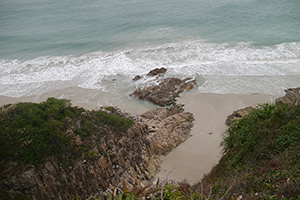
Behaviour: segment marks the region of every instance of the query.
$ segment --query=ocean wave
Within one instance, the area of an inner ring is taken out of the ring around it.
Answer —
[[[95,52],[76,57],[72,56],[40,57],[28,60],[0,60],[0,82],[1,86],[0,95],[12,96],[29,95],[30,93],[54,90],[60,84],[47,84],[50,83],[67,82],[69,86],[77,86],[88,89],[98,89],[105,91],[109,88],[122,88],[122,91],[128,92],[133,88],[145,84],[150,78],[141,80],[136,82],[130,80],[136,75],[140,75],[144,76],[152,69],[158,67],[164,67],[168,69],[166,76],[183,78],[187,76],[200,79],[205,79],[206,84],[199,86],[199,92],[226,93],[247,93],[260,92],[264,91],[270,93],[273,87],[277,93],[282,91],[282,87],[292,86],[300,84],[296,79],[290,79],[291,76],[300,76],[300,43],[285,43],[272,46],[256,46],[250,43],[241,43],[235,44],[223,43],[219,44],[211,43],[201,40],[190,39],[185,41],[163,44],[149,44],[141,46],[130,47],[111,52]],[[13,92],[11,90],[13,86],[17,86],[17,90]],[[39,90],[35,89],[38,84]]]

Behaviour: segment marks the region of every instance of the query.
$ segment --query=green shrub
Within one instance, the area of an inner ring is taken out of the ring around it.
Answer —
[[[91,150],[86,153],[87,158],[95,158],[97,155],[95,151]]]
[[[117,112],[116,111],[114,107],[110,106],[109,107],[105,107],[105,109],[112,112],[113,113]]]
[[[20,103],[13,105],[8,104],[0,108],[0,160],[2,170],[8,161],[12,160],[16,161],[20,164],[39,164],[44,163],[46,158],[50,156],[56,156],[64,162],[70,162],[75,156],[80,156],[82,151],[87,152],[88,157],[95,157],[91,154],[90,147],[87,143],[80,147],[71,144],[76,135],[80,135],[80,137],[83,141],[88,140],[91,135],[96,134],[100,137],[106,134],[110,129],[116,132],[126,131],[129,127],[133,125],[134,121],[116,114],[111,114],[101,111],[86,111],[82,108],[72,107],[69,100],[50,98],[46,101],[41,103]],[[72,134],[67,134],[68,130]],[[104,127],[106,124],[108,127]]]
[[[293,107],[286,105],[262,104],[240,120],[235,122],[224,134],[224,138],[221,144],[223,147],[223,155],[219,162],[204,179],[204,184],[211,183],[212,192],[214,198],[220,198],[227,191],[228,185],[232,184],[231,193],[242,194],[248,198],[256,196],[260,199],[281,199],[285,196],[285,199],[296,199],[300,192],[299,178],[300,174],[299,168],[300,168],[300,107]],[[230,192],[226,195],[230,196]]]
[[[278,136],[278,137],[275,142],[275,149],[277,152],[281,152],[287,148],[292,147],[298,146],[300,143],[300,119],[298,116],[297,118],[291,121],[282,127]]]
[[[255,164],[263,159],[270,158],[271,156],[276,154],[291,146],[299,145],[300,138],[299,134],[300,127],[299,123],[300,109],[299,107],[290,107],[286,105],[264,104],[258,107],[242,119],[232,125],[226,132],[222,144],[224,153],[228,155],[226,156],[230,161],[230,166],[234,167],[238,166],[241,167],[246,164],[246,162]]]
[[[163,189],[162,196],[161,198],[161,191],[158,192],[158,197],[159,199],[172,200],[177,200],[186,199],[185,194],[181,191],[177,190],[179,186],[171,184],[172,183],[167,183],[164,187]]]
[[[118,129],[122,130],[127,128],[133,125],[134,123],[134,121],[132,119],[123,117],[119,115],[113,114],[109,114],[103,111],[93,111],[93,115],[94,113],[100,123],[108,125],[116,129]]]

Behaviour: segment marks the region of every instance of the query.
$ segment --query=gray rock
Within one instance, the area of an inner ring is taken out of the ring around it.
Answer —
[[[165,78],[167,79],[162,79],[158,80],[158,85],[152,85],[145,87],[141,88],[137,88],[131,95],[140,99],[144,100],[144,99],[152,102],[161,106],[175,104],[175,100],[178,95],[185,90],[189,90],[193,88],[196,84],[196,80],[186,79],[182,80],[177,78]]]
[[[254,109],[254,108],[250,106],[248,107],[234,111],[232,114],[227,117],[226,121],[226,125],[231,126],[231,125],[234,121],[239,120],[248,114],[250,114],[248,113]]]
[[[142,77],[138,75],[136,76],[131,80],[136,81],[142,78]]]
[[[162,75],[166,73],[167,69],[165,68],[158,68],[151,70],[147,75],[147,76],[151,76]]]
[[[286,104],[291,106],[295,106],[299,105],[300,99],[300,87],[296,88],[292,88],[285,90],[285,96],[277,98],[276,100],[276,104]]]

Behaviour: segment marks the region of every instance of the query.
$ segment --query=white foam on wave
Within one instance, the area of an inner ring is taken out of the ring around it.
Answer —
[[[202,40],[195,40],[192,39],[184,41],[158,45],[154,44],[111,52],[96,52],[76,57],[72,56],[50,57],[40,57],[35,59],[22,61],[20,60],[0,60],[0,95],[17,97],[59,89],[71,86],[77,86],[88,89],[99,89],[103,91],[113,91],[127,93],[136,87],[142,86],[152,78],[146,78],[133,83],[132,78],[136,75],[140,75],[145,76],[151,70],[158,67],[164,67],[168,69],[166,76],[183,78],[188,76],[193,78],[206,79],[206,84],[199,86],[199,92],[224,93],[280,93],[284,87],[292,86],[299,86],[300,68],[300,43],[287,43],[281,44],[271,47],[258,47],[248,43],[240,43],[235,45],[226,43],[220,44],[208,43]]]

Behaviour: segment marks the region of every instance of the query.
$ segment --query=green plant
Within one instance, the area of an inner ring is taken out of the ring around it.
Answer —
[[[223,148],[223,155],[218,164],[212,170],[202,181],[207,185],[211,184],[212,196],[217,199],[222,197],[225,193],[226,198],[232,197],[237,198],[231,195],[238,192],[252,199],[257,193],[257,198],[272,199],[280,199],[284,197],[288,199],[295,199],[300,193],[300,186],[298,182],[300,175],[300,162],[299,164],[300,155],[299,151],[300,147],[300,106],[293,107],[286,105],[262,104],[240,120],[233,123],[229,129],[223,135],[223,140],[221,144]],[[228,186],[232,183],[232,187],[227,194]],[[238,173],[237,177],[233,179],[236,170]],[[206,187],[206,195],[210,189]]]
[[[245,163],[246,159],[254,164],[259,161],[272,154],[283,150],[293,144],[299,143],[300,139],[299,135],[297,135],[300,129],[298,116],[300,112],[300,107],[291,108],[285,105],[263,104],[236,123],[235,123],[226,131],[222,144],[224,153],[230,155],[230,166],[234,168],[237,166],[242,167]]]
[[[110,106],[109,107],[105,107],[105,109],[112,112],[113,113],[117,112],[116,111],[116,109],[114,107]]]
[[[168,183],[163,187],[164,188],[157,193],[159,194],[158,197],[160,198],[168,200],[174,200],[172,199],[176,200],[185,199],[185,194],[181,191],[177,190],[179,186],[178,185],[174,185],[170,183]]]
[[[5,164],[12,160],[17,161],[19,165],[32,164],[38,165],[43,164],[48,157],[55,156],[64,164],[69,165],[73,159],[82,155],[82,152],[87,152],[86,156],[91,159],[97,155],[91,149],[92,147],[83,142],[89,139],[91,136],[100,138],[111,131],[119,133],[126,130],[134,124],[133,120],[121,116],[117,114],[111,114],[101,111],[87,111],[82,108],[72,107],[69,100],[62,99],[48,98],[45,102],[37,103],[20,103],[13,105],[8,104],[0,108],[0,148],[1,152],[0,157],[1,169],[5,168]],[[79,137],[81,142],[75,142]]]
[[[86,153],[87,158],[91,158],[89,159],[94,158],[97,156],[97,155],[95,151],[91,150],[87,152]]]

